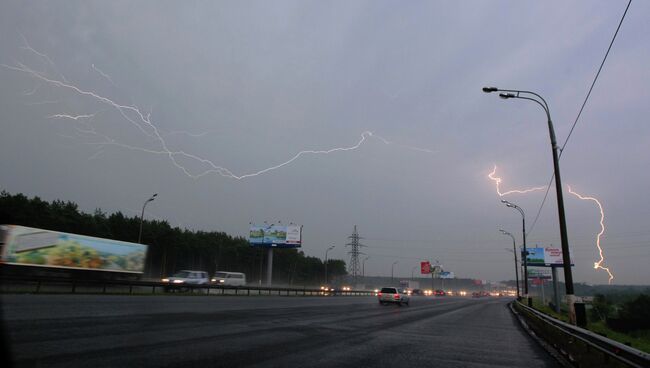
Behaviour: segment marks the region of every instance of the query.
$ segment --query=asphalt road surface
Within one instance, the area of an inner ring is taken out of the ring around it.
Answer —
[[[157,296],[76,295],[3,295],[2,300],[5,332],[8,336],[15,366],[35,367],[373,367],[555,367],[556,363],[519,325],[507,306],[509,300],[493,298],[412,297],[411,306],[380,306],[375,297],[237,297],[163,295]]]

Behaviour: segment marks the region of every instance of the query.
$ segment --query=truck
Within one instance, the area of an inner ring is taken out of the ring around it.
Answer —
[[[418,281],[406,280],[400,280],[400,287],[403,288],[412,290],[419,289],[420,289],[419,283]]]
[[[6,266],[24,268],[29,268],[95,271],[99,271],[122,274],[141,275],[144,271],[147,246],[143,244],[127,242],[48,230],[16,225],[0,225],[0,264],[5,268]]]

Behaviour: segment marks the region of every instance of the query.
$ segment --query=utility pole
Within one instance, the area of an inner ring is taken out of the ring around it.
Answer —
[[[360,252],[360,248],[365,246],[358,241],[363,237],[360,237],[357,231],[357,227],[358,226],[354,225],[353,235],[349,236],[350,242],[345,245],[350,247],[350,251],[347,253],[350,254],[350,260],[349,271],[353,278],[355,284],[356,284],[357,278],[361,273],[359,259],[359,255],[365,253]]]

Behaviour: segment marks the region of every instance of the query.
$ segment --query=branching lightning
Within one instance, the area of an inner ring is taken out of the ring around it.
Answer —
[[[116,86],[111,77],[95,66],[94,62],[93,64],[91,64],[92,69],[93,69],[103,77],[107,80],[114,86]]]
[[[604,270],[608,273],[609,277],[608,283],[611,284],[614,276],[608,267],[601,266],[605,260],[604,256],[603,249],[600,243],[601,242],[601,238],[605,231],[604,218],[604,211],[601,202],[597,198],[589,196],[584,196],[572,190],[570,186],[567,186],[569,192],[577,197],[582,200],[588,200],[592,201],[596,203],[599,209],[600,213],[600,225],[601,229],[596,238],[596,245],[598,249],[600,257],[598,261],[594,263],[594,269],[600,269]]]
[[[502,179],[495,176],[498,167],[494,164],[494,169],[488,176],[489,179],[495,182],[496,190],[497,194],[501,197],[507,195],[516,193],[517,194],[523,194],[527,193],[546,189],[546,187],[534,187],[526,189],[520,190],[512,190],[501,193],[500,186]]]
[[[76,128],[77,134],[84,137],[95,137],[97,141],[88,143],[99,147],[91,159],[95,158],[105,146],[115,146],[131,150],[166,156],[172,164],[190,178],[196,179],[210,174],[214,174],[233,179],[240,180],[261,175],[288,165],[305,155],[319,155],[356,150],[370,137],[374,137],[388,145],[394,144],[409,149],[429,153],[435,153],[432,150],[393,143],[382,137],[374,134],[370,131],[362,132],[358,142],[350,146],[339,147],[323,150],[303,150],[284,162],[254,172],[238,175],[208,159],[180,150],[172,150],[164,138],[164,133],[151,121],[151,113],[144,113],[135,105],[127,105],[119,103],[92,90],[87,90],[68,81],[59,73],[51,59],[44,54],[38,52],[28,45],[25,39],[25,49],[32,52],[47,61],[60,78],[48,76],[45,72],[40,72],[17,61],[15,65],[0,64],[0,66],[15,71],[25,73],[40,82],[59,88],[67,90],[81,97],[91,99],[100,104],[106,105],[118,113],[127,121],[158,146],[157,148],[151,148],[126,144],[98,132],[87,122],[93,119],[97,113],[75,115],[62,113],[50,115],[50,119],[66,119],[86,124],[88,129]],[[181,160],[195,162],[208,168],[197,173],[192,171],[182,164]],[[93,64],[92,68],[105,78],[112,83],[112,79]],[[193,134],[185,132],[172,132],[198,137],[206,134]]]
[[[601,238],[605,231],[604,218],[604,211],[602,205],[598,199],[593,197],[583,196],[573,191],[569,185],[567,191],[582,200],[590,200],[596,203],[600,212],[600,223],[601,229],[596,238],[596,245],[599,251],[600,259],[594,263],[594,269],[600,269],[606,271],[609,276],[608,284],[611,284],[614,276],[608,267],[602,265],[605,260],[603,249],[600,243]],[[497,166],[495,164],[493,171],[488,176],[488,178],[495,182],[497,194],[501,197],[512,193],[522,194],[545,189],[547,187],[537,187],[521,190],[512,190],[502,193],[500,190],[500,185],[502,181],[501,177],[496,177]]]

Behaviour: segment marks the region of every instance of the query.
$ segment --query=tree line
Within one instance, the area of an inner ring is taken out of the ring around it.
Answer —
[[[248,282],[252,283],[265,278],[266,272],[266,249],[251,247],[246,238],[234,237],[220,231],[193,231],[170,226],[167,221],[153,220],[143,220],[142,243],[148,245],[144,276],[152,278],[159,278],[183,269],[202,270],[212,274],[217,271],[245,272],[247,276]],[[0,194],[0,224],[11,224],[137,243],[140,224],[140,216],[127,216],[120,212],[108,214],[97,208],[92,214],[81,212],[76,204],[70,201],[55,200],[51,202],[45,201],[37,197],[29,198],[22,194],[11,194],[3,190]],[[303,252],[297,249],[275,249],[273,259],[273,283],[297,286],[315,286],[324,282],[325,272],[325,263],[317,257],[306,256]],[[327,269],[330,280],[347,274],[345,261],[332,259],[328,260]]]

